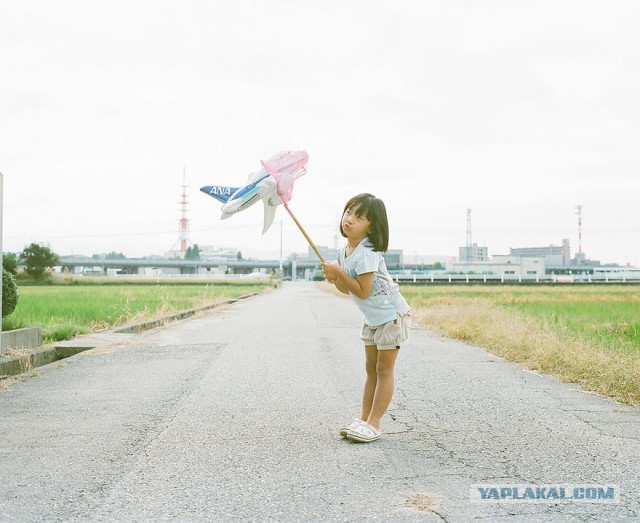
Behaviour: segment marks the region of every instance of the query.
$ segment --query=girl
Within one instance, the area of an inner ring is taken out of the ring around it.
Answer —
[[[366,376],[360,417],[341,429],[340,434],[352,441],[369,442],[379,439],[381,433],[380,422],[390,403],[394,389],[394,366],[400,345],[407,341],[411,322],[411,310],[387,271],[382,254],[388,249],[389,232],[386,211],[383,201],[370,194],[364,193],[350,199],[345,206],[339,231],[348,240],[345,248],[338,253],[337,262],[324,262],[322,267],[325,278],[342,292],[350,295],[365,317],[361,337],[365,344],[366,366]]]

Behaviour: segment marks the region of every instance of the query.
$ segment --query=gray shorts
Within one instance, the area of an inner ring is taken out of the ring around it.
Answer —
[[[411,324],[411,312],[401,316],[397,315],[396,319],[384,324],[378,326],[372,327],[365,323],[362,328],[361,337],[366,346],[376,346],[378,350],[388,350],[399,349],[400,345],[408,341]]]

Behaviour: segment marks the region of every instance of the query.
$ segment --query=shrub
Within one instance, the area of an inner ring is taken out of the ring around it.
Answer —
[[[2,317],[10,315],[16,308],[19,298],[17,290],[17,287],[14,276],[8,272],[3,268],[2,277]]]
[[[17,254],[9,252],[4,252],[2,260],[3,264],[3,268],[13,275],[15,276],[17,272],[18,258]]]

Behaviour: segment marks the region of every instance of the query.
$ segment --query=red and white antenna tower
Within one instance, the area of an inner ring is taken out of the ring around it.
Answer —
[[[182,193],[180,203],[181,209],[181,217],[179,220],[179,234],[180,252],[185,255],[189,242],[190,244],[189,235],[189,221],[187,217],[187,204],[188,206],[186,191],[187,186],[186,183],[186,171],[183,167],[183,176]]]

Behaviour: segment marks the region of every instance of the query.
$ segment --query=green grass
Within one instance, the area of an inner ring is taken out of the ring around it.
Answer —
[[[574,286],[570,287],[536,286],[517,287],[513,286],[425,287],[410,286],[402,286],[402,292],[414,308],[428,307],[430,303],[440,303],[444,300],[470,300],[476,298],[488,299],[497,306],[516,310],[527,316],[541,321],[561,331],[568,331],[577,336],[626,351],[640,351],[640,287],[630,286]]]
[[[14,313],[3,319],[3,331],[26,327],[42,327],[44,342],[56,341],[129,322],[191,308],[263,290],[268,284],[248,281],[229,284],[225,283],[203,284],[168,284],[71,285],[23,286],[19,287],[19,303]]]
[[[567,330],[586,339],[622,350],[633,352],[640,350],[640,319],[639,314],[640,304],[623,302],[587,303],[522,303],[515,307],[526,315],[542,319],[559,330]]]

